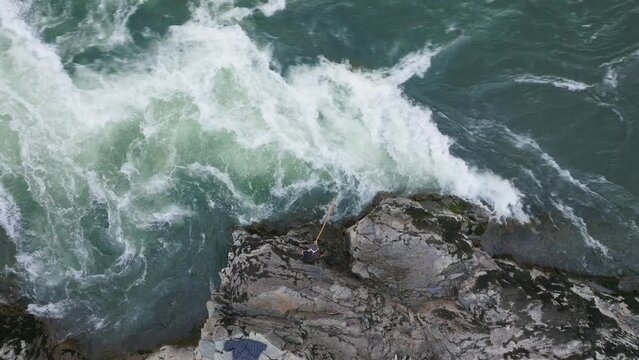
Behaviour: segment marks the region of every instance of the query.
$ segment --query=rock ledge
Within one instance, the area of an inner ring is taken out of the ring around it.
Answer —
[[[202,330],[202,339],[196,351],[196,359],[229,359],[232,353],[223,349],[229,339],[252,339],[265,345],[259,359],[516,359],[533,358],[556,359],[639,359],[639,299],[632,295],[619,295],[591,282],[570,277],[556,272],[524,268],[511,261],[492,258],[476,246],[489,219],[482,210],[455,198],[429,195],[413,198],[386,198],[342,234],[334,230],[327,233],[319,247],[325,252],[319,264],[302,263],[300,254],[316,233],[316,226],[303,226],[278,235],[239,230],[234,232],[228,265],[221,273],[222,283],[208,304],[209,318]]]

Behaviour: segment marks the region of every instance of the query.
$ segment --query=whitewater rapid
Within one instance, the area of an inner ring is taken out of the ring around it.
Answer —
[[[287,6],[282,0],[244,8],[222,1],[206,1],[192,11],[192,20],[172,28],[140,56],[135,56],[104,71],[76,64],[70,72],[63,55],[71,51],[67,42],[46,43],[37,35],[31,5],[12,0],[0,0],[0,135],[8,140],[0,144],[0,223],[17,248],[17,270],[34,301],[31,312],[58,319],[74,312],[76,332],[133,327],[130,313],[150,313],[157,294],[170,298],[178,285],[162,284],[168,274],[173,274],[172,259],[179,257],[185,272],[211,279],[218,268],[195,270],[197,259],[225,238],[216,232],[237,220],[242,223],[282,217],[300,210],[319,209],[328,198],[338,196],[338,217],[356,214],[379,191],[417,192],[438,190],[487,206],[496,218],[528,221],[521,194],[512,183],[485,169],[477,169],[450,153],[453,139],[443,135],[432,120],[431,110],[408,99],[402,91],[402,84],[414,76],[423,76],[438,50],[427,47],[404,57],[396,66],[382,69],[364,69],[319,58],[315,64],[294,66],[280,74],[268,48],[257,46],[237,22],[258,12],[269,17]],[[72,46],[117,47],[132,41],[125,24],[141,1],[100,2],[116,9],[114,18],[86,20]]]

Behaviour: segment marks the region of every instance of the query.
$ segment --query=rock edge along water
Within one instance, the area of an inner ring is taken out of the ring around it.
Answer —
[[[477,246],[482,242],[484,229],[489,225],[489,217],[482,209],[450,196],[425,195],[412,198],[391,197],[378,200],[360,219],[343,231],[337,227],[327,228],[322,240],[323,258],[316,265],[301,262],[301,251],[313,242],[319,225],[302,225],[276,230],[260,225],[234,232],[227,267],[221,271],[221,284],[207,304],[209,318],[203,328],[198,348],[164,347],[151,354],[136,354],[128,359],[231,359],[230,354],[223,351],[225,342],[231,339],[251,339],[268,345],[260,358],[281,359],[493,359],[547,358],[552,359],[629,359],[639,357],[639,302],[636,295],[615,293],[587,279],[579,279],[554,271],[523,267],[509,260],[492,258]],[[69,359],[84,358],[69,346],[65,353],[46,350],[40,358]],[[52,348],[47,332],[31,348]],[[1,354],[8,359],[30,358],[15,352]]]
[[[228,266],[221,273],[222,283],[208,304],[209,318],[202,331],[202,339],[196,353],[196,359],[223,359],[222,344],[229,339],[253,339],[267,344],[266,357],[281,359],[450,359],[536,358],[559,359],[627,359],[639,357],[639,303],[636,296],[620,295],[590,281],[570,277],[557,272],[524,268],[509,260],[492,258],[476,246],[488,221],[487,213],[453,197],[428,195],[414,198],[386,198],[345,232],[344,236],[326,236],[323,261],[313,265],[301,262],[300,253],[313,239],[313,233],[308,226],[297,227],[279,235],[241,230],[234,231]]]
[[[27,312],[27,306],[30,300],[24,296],[10,278],[0,279],[0,360],[46,360],[50,359],[61,360],[81,360],[85,359],[81,349],[78,344],[71,340],[56,343],[54,333],[46,322]]]

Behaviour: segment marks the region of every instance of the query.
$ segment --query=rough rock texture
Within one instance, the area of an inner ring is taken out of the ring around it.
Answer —
[[[70,341],[54,344],[49,328],[44,321],[27,312],[28,300],[21,295],[17,287],[11,284],[6,279],[0,283],[0,359],[5,360],[80,360],[84,359],[76,344]]]
[[[46,326],[40,321],[32,315],[26,313],[26,303],[20,294],[17,288],[4,280],[0,285],[0,359],[23,360],[32,359],[36,360],[49,358],[51,343]]]
[[[619,295],[588,280],[572,278],[556,272],[522,268],[511,261],[494,259],[476,246],[489,219],[481,210],[452,197],[421,196],[414,199],[390,198],[384,200],[343,234],[336,231],[326,233],[320,247],[325,254],[318,264],[311,265],[301,262],[301,252],[312,240],[316,227],[300,227],[283,234],[260,234],[242,230],[234,232],[228,267],[221,272],[222,283],[207,305],[210,316],[202,331],[202,339],[196,353],[197,359],[217,359],[230,358],[221,349],[225,340],[232,338],[250,338],[268,344],[266,359],[524,359],[632,359],[639,358],[639,298],[635,295]]]
[[[165,345],[154,351],[150,353],[130,355],[125,360],[194,360],[194,352],[195,348],[190,346],[173,346]]]

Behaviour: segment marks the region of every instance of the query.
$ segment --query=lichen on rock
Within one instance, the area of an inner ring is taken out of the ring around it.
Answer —
[[[384,199],[342,234],[334,230],[327,240],[327,250],[318,264],[306,264],[301,261],[301,252],[313,239],[308,227],[296,227],[283,234],[266,234],[241,230],[234,231],[228,266],[221,273],[222,282],[207,305],[209,313],[196,354],[198,359],[221,359],[224,353],[222,344],[229,339],[251,339],[266,344],[265,356],[272,359],[507,359],[540,358],[557,359],[580,358],[603,359],[639,358],[639,303],[636,297],[616,294],[587,280],[574,278],[554,271],[523,267],[509,260],[492,258],[476,245],[489,220],[488,215],[480,208],[453,197],[421,195],[412,199],[393,197]]]

